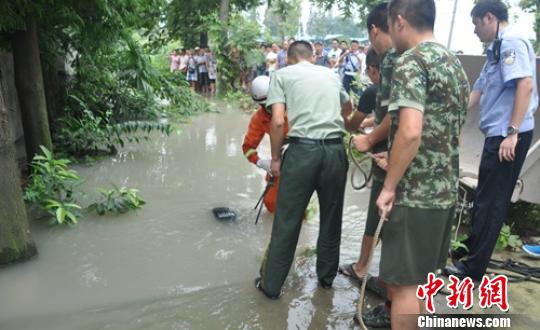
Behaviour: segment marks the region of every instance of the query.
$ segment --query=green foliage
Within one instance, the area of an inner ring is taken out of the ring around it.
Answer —
[[[520,201],[510,205],[507,218],[508,218],[508,223],[512,224],[513,227],[516,232],[523,236],[535,236],[539,235],[540,231],[540,205]]]
[[[534,29],[536,36],[536,40],[534,40],[534,45],[537,52],[540,50],[540,0],[521,0],[519,4],[520,6],[525,12],[534,13],[534,19],[535,17],[534,25]]]
[[[378,0],[310,0],[314,3],[320,6],[327,11],[331,9],[335,5],[339,10],[343,12],[345,16],[351,16],[355,13],[359,13],[361,18],[364,19],[368,14],[370,9],[374,7],[374,6],[382,1]]]
[[[79,211],[81,208],[80,206],[74,203],[68,203],[60,201],[52,200],[48,200],[45,208],[51,216],[51,223],[62,224],[76,224],[80,215]]]
[[[463,243],[467,237],[468,236],[464,234],[459,237],[455,239],[453,237],[451,240],[451,250],[454,251],[461,249],[466,250],[464,251],[469,252],[469,248]],[[456,231],[455,226],[453,226],[452,231]]]
[[[190,1],[178,0],[170,0],[165,10],[167,22],[167,30],[171,39],[180,39],[186,47],[192,48],[201,45],[201,37],[212,28],[206,18],[209,16],[217,16],[220,6],[221,0],[194,0]],[[257,0],[230,0],[230,6],[238,12],[252,8],[261,2]],[[225,29],[224,25],[222,28]]]
[[[277,37],[281,40],[287,37],[295,37],[299,31],[301,14],[301,0],[275,0],[270,2],[269,8],[266,13],[265,26],[269,29],[272,36]]]
[[[36,205],[39,209],[48,214],[51,224],[76,224],[81,216],[81,207],[75,199],[74,189],[80,184],[81,180],[77,173],[68,167],[70,161],[66,159],[56,159],[52,152],[41,146],[42,154],[35,156],[31,164],[31,175],[27,186],[24,192],[24,199],[31,204]],[[120,214],[139,209],[146,203],[138,194],[138,190],[115,186],[109,190],[100,190],[100,198],[88,207],[89,210],[94,210],[100,215],[107,213]]]
[[[131,189],[124,187],[113,186],[113,189],[107,190],[100,190],[100,199],[96,202],[90,205],[88,209],[93,209],[101,216],[105,215],[106,213],[121,214],[131,211],[140,209],[146,202],[139,196],[137,189]]]
[[[247,93],[242,91],[236,90],[238,91],[230,91],[222,98],[226,101],[232,103],[236,105],[241,109],[245,111],[254,110],[259,108],[258,104],[254,102],[250,95]]]
[[[502,228],[496,243],[496,249],[499,250],[510,248],[513,250],[516,250],[522,246],[523,244],[518,235],[512,234],[511,231],[511,226],[505,224]]]
[[[52,222],[60,224],[67,223],[76,223],[81,214],[77,211],[81,207],[74,203],[74,189],[80,182],[80,178],[74,170],[69,169],[68,165],[70,161],[66,159],[56,159],[51,151],[41,145],[42,154],[34,156],[31,165],[31,174],[29,178],[29,182],[24,193],[24,199],[28,202],[37,206],[43,211],[48,213]]]
[[[151,132],[156,131],[169,135],[172,129],[169,124],[150,121],[128,121],[115,124],[111,124],[111,112],[107,111],[102,117],[96,115],[86,108],[79,117],[71,116],[67,116],[61,119],[61,125],[54,136],[55,144],[61,151],[74,156],[81,157],[89,155],[95,155],[103,152],[108,153],[114,153],[118,147],[122,147],[128,142],[139,142],[143,140],[149,140]]]
[[[365,29],[364,25],[360,26],[352,17],[335,17],[330,15],[326,12],[313,11],[310,15],[307,24],[307,34],[311,35],[320,40],[328,34],[337,34],[349,39],[360,36],[365,33]]]
[[[256,21],[245,17],[239,14],[234,14],[230,17],[228,26],[224,27],[215,13],[204,18],[204,25],[208,27],[209,38],[213,43],[213,48],[217,59],[219,87],[220,93],[224,95],[231,91],[235,91],[241,87],[236,85],[242,69],[255,65],[260,61],[260,54],[257,53],[258,44],[257,40],[261,38],[261,29]]]
[[[123,144],[126,139],[125,134],[131,132],[135,121],[141,127],[136,130],[147,132],[148,128],[165,131],[164,125],[147,123],[159,119],[163,113],[186,116],[209,107],[199,99],[195,100],[185,81],[165,74],[153,65],[148,53],[161,49],[168,37],[163,24],[163,14],[170,1],[164,0],[96,0],[82,1],[74,0],[56,1],[44,0],[28,1],[5,0],[0,5],[0,32],[6,32],[5,36],[16,29],[24,28],[26,20],[32,19],[38,22],[41,59],[46,69],[59,57],[67,60],[69,77],[67,88],[68,97],[63,120],[53,122],[51,125],[62,150],[84,154],[85,150],[110,149],[111,145]],[[72,137],[79,143],[70,148],[68,142]],[[113,133],[109,140],[106,135]]]

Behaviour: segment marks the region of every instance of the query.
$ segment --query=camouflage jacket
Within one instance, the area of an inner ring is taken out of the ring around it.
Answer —
[[[443,46],[434,42],[424,42],[402,54],[395,63],[391,87],[389,110],[392,121],[390,132],[390,149],[393,145],[395,134],[398,129],[400,108],[412,108],[423,112],[423,126],[420,146],[417,154],[409,166],[399,183],[396,192],[396,204],[411,207],[429,209],[447,209],[455,205],[457,198],[459,174],[459,152],[458,147],[460,130],[465,121],[470,89],[467,77],[459,59]]]

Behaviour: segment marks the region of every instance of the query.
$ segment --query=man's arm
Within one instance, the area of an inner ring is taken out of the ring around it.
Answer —
[[[405,172],[416,155],[420,146],[423,126],[423,112],[410,108],[401,108],[399,115],[399,124],[391,151],[388,165],[387,172],[382,191],[377,202],[377,206],[381,211],[381,216],[386,220],[395,200],[395,192],[398,184]]]
[[[515,97],[511,119],[509,125],[519,129],[524,118],[528,111],[530,100],[533,90],[533,81],[531,77],[527,77],[525,78],[517,79],[516,84],[516,90]],[[513,161],[515,156],[515,149],[518,139],[517,133],[506,137],[501,144],[499,150],[499,159],[502,163],[503,160],[508,161]]]
[[[360,56],[359,55],[355,55],[358,61],[358,66],[357,73],[360,74],[361,74],[363,70],[361,69],[363,69],[362,64],[362,60]]]
[[[528,111],[530,101],[533,91],[533,81],[531,77],[525,77],[527,78],[518,79],[516,83],[516,89],[515,98],[511,120],[510,125],[511,126],[518,128],[520,127],[523,120]]]
[[[242,149],[246,158],[255,165],[259,160],[257,149],[264,136],[269,128],[268,126],[268,122],[263,120],[265,115],[263,109],[259,109],[251,118],[248,127],[248,129],[244,138],[242,146]]]
[[[341,65],[343,62],[346,56],[348,55],[349,51],[344,51],[340,56],[336,64],[337,65]]]
[[[272,161],[271,168],[273,176],[279,176],[279,172],[281,164],[281,149],[285,136],[284,132],[285,120],[285,104],[281,103],[276,103],[272,105],[272,116],[270,128],[270,135],[271,147]]]
[[[394,191],[406,170],[418,152],[421,140],[423,120],[423,112],[410,108],[403,108],[398,111],[400,111],[400,116],[398,128],[390,154],[389,165],[389,169],[384,184],[384,188],[390,190]]]
[[[480,90],[473,90],[470,94],[468,106],[468,111],[471,111],[477,109],[479,106],[482,93]]]
[[[376,144],[387,139],[389,134],[391,122],[390,116],[391,115],[387,114],[382,121],[370,134],[366,135],[358,135],[354,137],[353,142],[357,150],[361,152],[367,152],[371,150]]]
[[[374,127],[375,125],[375,117],[373,116],[366,118],[361,122],[360,128]]]
[[[345,127],[347,131],[352,132],[356,132],[360,127],[360,126],[364,120],[367,116],[364,112],[357,111],[351,116],[353,117],[350,116],[348,120],[345,120]]]
[[[345,129],[350,132],[354,132],[359,126],[359,122],[355,127],[353,123],[354,119],[354,118],[357,114],[352,115],[353,111],[352,101],[348,100],[341,105],[342,109],[341,114],[343,118],[344,122]]]

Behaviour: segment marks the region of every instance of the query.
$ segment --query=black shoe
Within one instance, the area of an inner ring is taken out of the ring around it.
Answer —
[[[364,323],[367,327],[374,328],[391,328],[390,310],[386,309],[385,303],[382,303],[369,310],[364,314],[362,316]],[[354,321],[358,324],[360,323],[356,314],[354,317]]]
[[[386,300],[388,296],[386,286],[381,286],[379,282],[380,282],[379,278],[377,277],[372,276],[368,275],[368,278],[366,284],[366,289],[376,294],[380,297]]]
[[[456,249],[458,250],[452,250],[450,253],[451,260],[453,264],[453,265],[457,267],[458,264],[461,259],[467,256],[467,253],[464,249],[460,248]]]
[[[279,298],[279,295],[271,295],[264,291],[261,284],[261,279],[259,276],[257,279],[256,277],[254,284],[255,284],[255,288],[262,292],[266,297],[270,299],[275,300]]]
[[[332,287],[332,283],[328,284],[322,280],[320,278],[319,281],[319,285],[324,289],[331,289]]]
[[[460,268],[456,266],[446,266],[442,271],[445,276],[448,276],[453,275],[459,278],[459,279],[463,279],[470,276],[465,272],[465,271]]]

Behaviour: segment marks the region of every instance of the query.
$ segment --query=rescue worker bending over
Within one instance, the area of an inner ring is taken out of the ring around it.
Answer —
[[[259,145],[266,134],[269,134],[271,119],[271,109],[267,109],[265,105],[270,82],[269,76],[259,76],[253,80],[251,90],[253,100],[260,105],[259,109],[254,113],[250,120],[249,126],[242,145],[243,153],[249,161],[267,172],[266,180],[267,182],[271,179],[270,170],[270,166],[271,160],[260,158],[257,151]],[[275,177],[273,185],[269,189],[264,198],[264,204],[267,210],[271,213],[275,213],[279,178]],[[287,135],[288,129],[287,120],[284,127],[284,134]]]

